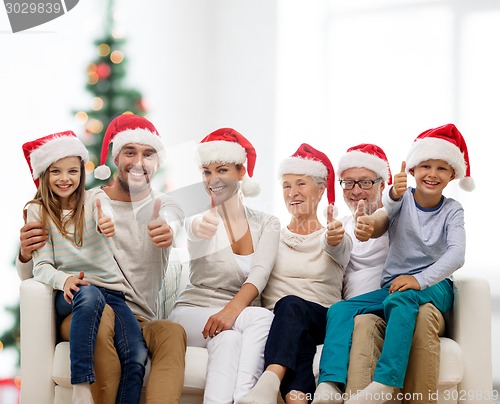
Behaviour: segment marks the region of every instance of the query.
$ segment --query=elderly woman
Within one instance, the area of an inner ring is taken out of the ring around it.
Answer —
[[[186,220],[190,261],[190,284],[180,295],[169,319],[181,324],[186,330],[188,346],[206,347],[209,355],[204,399],[204,403],[232,403],[250,391],[263,371],[264,363],[264,348],[273,317],[272,312],[258,305],[258,298],[266,285],[278,251],[280,223],[276,217],[249,208],[244,205],[240,190],[247,196],[255,194],[255,186],[245,174],[252,176],[256,156],[254,148],[248,140],[235,130],[224,127],[208,135],[198,146],[202,174],[206,189],[212,200],[212,208],[204,214]],[[243,165],[247,161],[247,168]]]
[[[236,403],[241,404],[275,404],[279,390],[286,403],[308,403],[316,388],[313,372],[313,361],[317,345],[322,344],[325,336],[326,316],[329,307],[341,299],[343,275],[352,249],[352,239],[348,236],[344,237],[344,231],[341,223],[333,218],[334,188],[334,171],[331,163],[326,155],[306,144],[302,144],[293,156],[283,161],[279,169],[283,190],[283,197],[287,208],[291,215],[290,223],[281,230],[279,249],[276,262],[267,285],[262,295],[262,302],[265,307],[274,311],[275,316],[269,334],[265,352],[265,371],[251,392]],[[327,229],[320,222],[317,215],[318,205],[325,191],[329,199]],[[335,261],[333,255],[342,258]]]

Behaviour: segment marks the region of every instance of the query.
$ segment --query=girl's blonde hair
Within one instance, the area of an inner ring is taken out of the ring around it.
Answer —
[[[76,207],[67,215],[63,217],[63,210],[60,203],[59,197],[52,192],[49,185],[49,169],[45,170],[40,176],[39,186],[33,199],[26,204],[25,207],[31,203],[37,204],[41,206],[41,220],[43,228],[49,228],[49,221],[52,221],[61,234],[67,239],[75,244],[76,246],[81,247],[83,243],[83,234],[85,227],[84,198],[85,190],[85,169],[84,162],[80,157],[80,183],[77,189],[71,196],[76,198]],[[72,233],[68,228],[70,224],[74,225]]]

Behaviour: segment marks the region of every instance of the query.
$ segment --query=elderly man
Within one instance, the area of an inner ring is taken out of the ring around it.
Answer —
[[[390,168],[386,155],[380,147],[372,144],[361,144],[348,149],[339,161],[337,172],[339,176],[344,198],[352,213],[341,219],[346,234],[350,235],[353,241],[353,247],[344,277],[343,298],[347,299],[380,288],[381,275],[388,251],[389,242],[387,233],[362,242],[357,239],[364,240],[362,226],[357,226],[357,222],[363,222],[363,217],[372,213],[382,207],[382,192],[387,184],[393,183]],[[436,403],[431,393],[437,390],[439,367],[440,344],[439,335],[444,332],[444,320],[440,312],[431,304],[426,304],[420,308],[414,335],[408,368],[403,391],[406,403]],[[382,349],[385,330],[385,320],[373,314],[364,314],[356,317],[351,350],[347,382],[345,393],[349,395],[363,389],[372,381],[376,363]],[[314,404],[333,401],[323,401],[322,397],[333,397],[331,386],[322,384],[316,389]]]

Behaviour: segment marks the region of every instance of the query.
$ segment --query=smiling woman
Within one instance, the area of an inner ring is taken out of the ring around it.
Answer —
[[[212,198],[213,206],[222,205],[239,192],[239,183],[243,178],[246,172],[245,168],[242,164],[227,163],[213,162],[215,163],[204,164],[202,167],[202,175],[206,188]]]
[[[283,196],[286,203],[286,207],[293,219],[288,228],[293,232],[300,234],[308,234],[312,230],[310,227],[312,223],[316,223],[317,230],[323,227],[316,219],[316,213],[318,205],[326,188],[325,179],[320,177],[315,176],[291,174],[283,174],[282,178],[283,184]]]
[[[313,359],[318,345],[323,342],[327,308],[341,299],[342,281],[348,256],[344,255],[345,262],[337,262],[330,256],[333,247],[350,252],[352,245],[350,238],[343,238],[343,229],[333,225],[333,206],[328,207],[328,231],[320,222],[317,214],[319,201],[326,192],[329,205],[335,203],[334,182],[335,175],[332,164],[326,155],[307,144],[302,144],[295,153],[280,164],[279,172],[282,181],[283,199],[291,217],[288,226],[282,228],[278,253],[275,264],[267,285],[262,295],[262,302],[265,307],[274,311],[275,316],[269,333],[264,356],[266,369],[251,392],[236,404],[250,404],[254,403],[271,404],[276,401],[276,396],[280,390],[284,400],[294,400],[298,396],[313,395],[316,385],[313,372]]]
[[[211,197],[212,205],[207,212],[186,220],[190,260],[190,283],[179,297],[169,319],[179,323],[185,328],[189,346],[207,347],[209,356],[204,397],[204,403],[234,402],[249,391],[263,370],[263,357],[265,341],[274,315],[268,310],[259,306],[258,298],[266,284],[275,260],[279,242],[279,221],[274,216],[248,208],[244,203],[243,196],[257,193],[256,184],[250,183],[248,177],[253,175],[256,154],[252,145],[243,135],[231,128],[223,128],[210,133],[198,146],[199,164],[206,190]]]

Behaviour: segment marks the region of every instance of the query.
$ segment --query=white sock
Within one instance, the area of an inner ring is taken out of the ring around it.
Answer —
[[[274,372],[266,370],[261,376],[255,385],[248,394],[236,401],[236,404],[276,404],[276,400],[278,395],[281,382],[278,376]]]
[[[378,382],[372,381],[366,388],[355,394],[348,400],[344,403],[347,404],[361,403],[366,404],[381,404],[387,401],[392,400],[394,392],[394,387],[382,384]]]
[[[317,387],[314,394],[314,398],[311,404],[325,404],[329,403],[340,404],[344,403],[342,393],[338,387],[334,382],[321,382]]]
[[[79,384],[73,384],[72,404],[94,404],[91,392],[90,383],[83,383]]]

